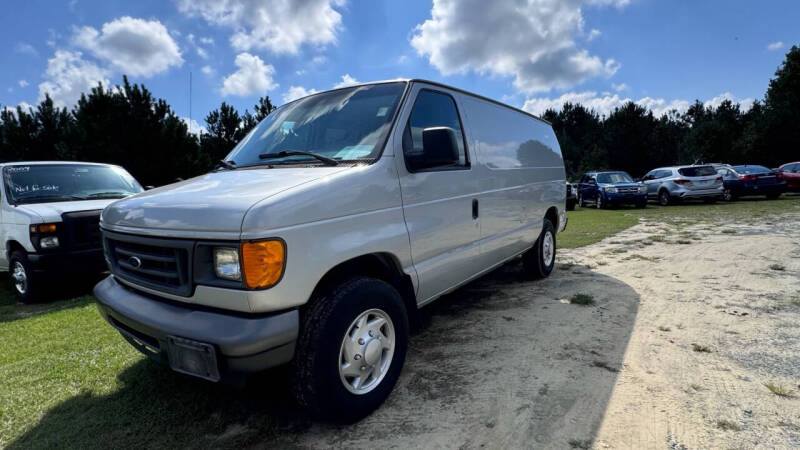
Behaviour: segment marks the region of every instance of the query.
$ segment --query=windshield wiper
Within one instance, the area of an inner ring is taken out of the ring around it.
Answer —
[[[305,151],[299,151],[286,150],[276,153],[269,153],[259,154],[259,159],[273,159],[286,157],[291,156],[309,156],[319,160],[327,165],[332,166],[336,166],[340,163],[334,159],[321,155],[317,153]]]
[[[214,168],[214,169],[223,168],[227,169],[228,170],[232,170],[236,169],[236,163],[232,161],[221,160],[220,159]]]
[[[127,193],[129,192],[115,191],[110,191],[108,192],[104,192],[94,193],[86,195],[86,198],[109,197],[124,197],[131,194]]]

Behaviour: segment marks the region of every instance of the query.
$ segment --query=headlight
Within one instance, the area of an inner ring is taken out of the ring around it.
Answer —
[[[647,186],[639,186],[639,192],[642,193],[646,193],[647,191]]]
[[[227,247],[218,247],[213,249],[214,270],[217,277],[223,279],[239,281],[241,280],[241,272],[239,260],[239,253],[237,248]]]
[[[245,285],[250,289],[271,287],[279,281],[283,274],[285,264],[286,252],[283,241],[277,240],[264,240],[266,241],[248,242],[243,243],[241,247],[244,277]]]
[[[612,186],[607,186],[603,188],[605,192],[609,193],[613,193],[617,192],[617,188]]]
[[[58,237],[54,236],[45,236],[47,237],[42,237],[39,242],[40,247],[44,249],[46,249],[55,248],[59,246],[59,242]]]

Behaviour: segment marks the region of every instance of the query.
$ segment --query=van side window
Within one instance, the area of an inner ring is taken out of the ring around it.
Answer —
[[[455,103],[452,97],[446,94],[428,90],[421,90],[418,95],[403,135],[403,148],[407,166],[411,172],[426,169],[440,170],[458,168],[467,168],[469,164],[465,151],[464,136]],[[441,137],[454,136],[455,148],[451,148],[447,144],[451,141]]]

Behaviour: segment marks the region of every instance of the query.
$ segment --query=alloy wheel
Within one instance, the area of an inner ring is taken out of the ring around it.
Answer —
[[[385,377],[392,362],[395,346],[395,332],[393,322],[387,313],[379,309],[370,309],[360,314],[349,326],[342,340],[339,357],[339,372],[341,381],[347,390],[356,395],[363,395],[375,389]]]
[[[20,261],[15,261],[12,270],[12,276],[14,283],[15,288],[19,294],[24,295],[27,293],[28,287],[28,279],[27,274],[23,265]]]

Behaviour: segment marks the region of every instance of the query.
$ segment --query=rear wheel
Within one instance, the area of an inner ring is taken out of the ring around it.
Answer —
[[[658,198],[660,206],[667,206],[671,204],[672,203],[672,199],[669,193],[666,189],[664,189],[659,192]]]
[[[22,251],[14,251],[11,256],[9,263],[9,270],[16,295],[23,303],[30,303],[35,301],[40,294],[41,289],[39,277],[34,273],[32,269],[26,253]]]
[[[554,265],[556,253],[556,235],[554,225],[547,219],[545,218],[542,231],[534,246],[523,255],[523,270],[528,278],[537,279],[546,278],[552,272]]]
[[[729,202],[735,200],[735,196],[730,188],[725,188],[723,191],[722,198],[724,201]]]
[[[296,354],[292,364],[294,394],[299,404],[321,418],[341,422],[352,422],[363,418],[381,405],[392,391],[401,371],[407,350],[408,324],[406,308],[398,292],[389,284],[374,278],[358,277],[337,285],[310,302],[303,316]]]

